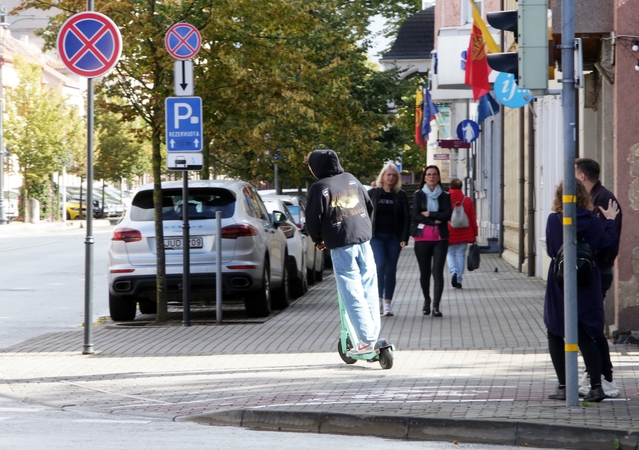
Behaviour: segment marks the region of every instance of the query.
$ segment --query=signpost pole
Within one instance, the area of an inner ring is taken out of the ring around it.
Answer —
[[[93,325],[92,321],[93,315],[93,246],[94,242],[93,233],[93,216],[92,212],[93,188],[93,159],[94,93],[94,89],[93,78],[87,78],[87,167],[86,171],[87,179],[87,196],[86,219],[87,222],[85,244],[85,313],[83,354],[94,354],[93,341]],[[87,0],[87,11],[93,11],[93,0]]]
[[[190,319],[190,235],[189,212],[189,202],[188,171],[182,171],[183,177],[182,208],[183,224],[182,229],[183,227],[183,325],[187,327],[191,326]]]
[[[219,325],[222,321],[222,248],[221,227],[222,212],[218,210],[216,213],[216,230],[217,230],[215,238],[216,258],[216,321]]]

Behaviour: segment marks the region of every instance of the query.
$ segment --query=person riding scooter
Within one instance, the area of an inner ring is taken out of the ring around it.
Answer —
[[[338,156],[332,149],[311,151],[305,158],[305,162],[318,180],[310,187],[306,211],[307,221],[307,230],[311,238],[320,249],[329,248],[337,285],[343,300],[344,306],[356,332],[358,341],[349,351],[353,355],[374,353],[381,326],[378,300],[376,266],[372,250],[369,242],[372,236],[371,217],[373,206],[366,190],[352,174],[345,172],[340,164]]]

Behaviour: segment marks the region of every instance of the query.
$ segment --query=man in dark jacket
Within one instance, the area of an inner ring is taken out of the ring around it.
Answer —
[[[600,181],[600,166],[598,162],[589,158],[578,158],[575,162],[575,176],[582,182],[589,193],[597,216],[604,222],[607,220],[598,207],[608,208],[611,201],[618,205],[617,199],[612,192],[604,187]],[[622,225],[622,212],[619,206],[619,212],[615,219],[617,235],[616,244],[613,249],[606,251],[598,251],[595,255],[596,263],[600,272],[601,288],[604,299],[613,282],[613,267],[618,251]],[[603,376],[602,385],[607,397],[619,397],[619,391],[613,380],[611,359],[610,358],[608,342],[604,335],[600,334],[596,339],[602,358],[602,372]],[[589,382],[587,374],[580,380],[580,393],[584,394],[587,390],[587,386]]]
[[[327,149],[314,151],[308,154],[305,160],[313,174],[319,180],[310,187],[306,211],[307,229],[311,238],[320,249],[329,248],[337,285],[349,318],[355,329],[358,341],[350,351],[351,354],[367,354],[375,351],[374,347],[379,335],[380,323],[375,260],[369,242],[372,236],[371,215],[373,206],[366,190],[353,175],[344,171],[335,152]]]

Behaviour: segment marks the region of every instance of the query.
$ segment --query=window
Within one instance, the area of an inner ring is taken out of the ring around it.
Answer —
[[[218,188],[190,188],[188,204],[189,208],[189,220],[215,219],[216,211],[222,211],[222,218],[230,218],[234,214],[235,204],[235,195],[229,190]],[[182,220],[182,209],[183,205],[182,188],[177,189],[163,189],[162,194],[162,208],[163,220]],[[139,192],[132,201],[131,219],[135,221],[154,221],[154,215],[153,190]]]
[[[461,7],[460,11],[461,21],[461,25],[472,24],[473,22],[473,13],[471,5],[469,0],[461,0]],[[483,18],[483,0],[474,0],[473,2],[482,16]]]

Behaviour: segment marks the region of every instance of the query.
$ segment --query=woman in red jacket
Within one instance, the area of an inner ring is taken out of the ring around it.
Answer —
[[[476,219],[476,213],[472,199],[464,195],[462,191],[462,181],[456,178],[450,181],[449,188],[449,192],[453,209],[458,205],[462,205],[465,213],[468,218],[468,226],[464,228],[453,228],[449,222],[448,227],[450,232],[447,260],[451,277],[451,283],[454,288],[462,289],[462,279],[464,270],[466,249],[468,243],[473,243],[478,235],[478,229]]]

